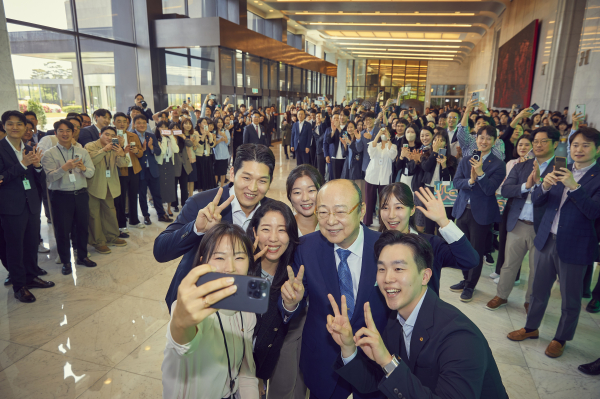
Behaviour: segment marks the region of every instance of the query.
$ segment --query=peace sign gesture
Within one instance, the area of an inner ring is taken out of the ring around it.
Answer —
[[[369,302],[364,303],[364,315],[366,326],[357,331],[354,337],[355,344],[360,347],[369,358],[377,363],[382,367],[388,364],[392,361],[392,357],[386,347],[379,333],[373,320]]]
[[[218,205],[224,188],[220,187],[213,201],[211,202],[204,208],[199,211],[196,219],[195,226],[198,233],[206,233],[208,230],[221,221],[221,213],[233,200],[236,196],[232,195],[222,204]]]
[[[291,266],[287,266],[288,280],[282,285],[281,290],[285,310],[291,311],[295,309],[297,305],[303,298],[305,290],[303,284],[304,267],[303,264],[300,268],[297,276],[295,276],[293,270]]]
[[[266,246],[259,252],[254,255],[254,260],[255,262],[259,260],[268,250],[268,245],[264,245]],[[258,247],[259,241],[258,235],[256,235],[256,238],[253,247],[253,252],[257,252],[256,251]]]
[[[352,355],[356,349],[351,325],[348,316],[348,312],[346,298],[343,294],[341,297],[341,307],[342,305],[341,313],[335,300],[331,294],[327,295],[333,309],[334,316],[330,315],[327,316],[327,329],[336,343],[342,348],[342,356],[346,358]]]

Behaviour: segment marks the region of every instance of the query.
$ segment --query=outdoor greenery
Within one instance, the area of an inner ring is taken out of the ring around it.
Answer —
[[[46,114],[44,109],[40,103],[39,102],[32,99],[29,99],[27,105],[27,109],[28,111],[32,111],[37,115],[38,123],[41,129],[41,130],[45,130],[45,126],[47,122]]]

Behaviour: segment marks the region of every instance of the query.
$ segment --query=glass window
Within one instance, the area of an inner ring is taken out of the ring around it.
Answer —
[[[382,86],[391,86],[392,76],[392,60],[381,60],[380,62],[379,73],[379,85]]]
[[[247,11],[247,28],[254,31],[258,33],[264,34],[265,32],[265,22],[263,18],[249,11]]]
[[[65,30],[74,30],[71,15],[70,2],[63,0],[23,0],[19,1],[13,0],[3,1],[6,17],[8,18]],[[32,30],[34,28],[19,27],[18,31]]]
[[[364,86],[365,84],[366,70],[366,60],[355,60],[354,73],[354,86]]]
[[[75,0],[79,32],[97,36],[116,39],[128,42],[134,42],[133,30],[132,2],[128,1],[108,1],[86,0]],[[68,9],[65,5],[69,3],[66,0],[61,8]],[[44,10],[48,11],[47,5],[44,5]]]
[[[359,99],[365,99],[365,88],[363,87],[354,87],[354,98]]]
[[[269,61],[263,59],[262,62],[262,80],[261,82],[262,86],[260,86],[264,89],[268,89],[270,87],[268,86],[269,82],[268,76],[269,70]]]
[[[96,110],[100,108],[104,108],[100,88],[100,86],[87,86],[88,112],[91,114]]]
[[[178,14],[185,15],[185,0],[162,0],[163,15],[164,14],[174,14],[174,13]]]
[[[404,85],[405,76],[406,72],[406,60],[393,60],[393,65],[392,86],[400,87]]]
[[[270,61],[270,82],[269,86],[271,90],[277,90],[278,86],[277,71],[278,73],[278,63],[274,61]]]
[[[192,56],[209,59],[210,60],[214,60],[216,59],[217,49],[216,47],[202,47],[198,48],[189,48],[190,54]]]
[[[202,1],[187,0],[188,14],[190,18],[213,17],[218,16],[218,4],[217,0],[200,0]]]
[[[215,85],[215,61],[200,60],[192,58],[191,61],[190,72],[191,70],[191,81],[191,85]]]
[[[233,68],[233,51],[225,49],[221,49],[220,54],[220,63],[221,81],[221,85],[226,86],[233,86],[234,79]]]
[[[260,88],[260,78],[261,74],[260,63],[260,58],[247,54],[246,57],[246,87],[253,88]]]
[[[346,71],[346,86],[352,86],[353,78],[353,72],[354,60],[347,60]]]
[[[116,104],[116,96],[115,87],[113,86],[106,86],[106,88],[107,102],[109,107],[108,109],[113,113],[117,111]]]
[[[305,49],[306,53],[307,53],[314,56],[316,55],[316,46],[315,44],[308,41],[305,41]]]
[[[214,61],[202,60],[169,54],[166,54],[167,84],[170,85],[214,85],[215,65]]]
[[[236,60],[235,67],[236,79],[236,83],[237,87],[244,87],[244,81],[243,60],[243,53],[239,52],[236,52]]]
[[[367,61],[366,84],[368,86],[378,86],[379,84],[379,60],[369,60]]]
[[[282,91],[287,91],[286,78],[286,65],[282,63],[279,63],[279,75],[278,79],[279,83],[279,90]]]
[[[77,76],[77,67],[75,40],[73,36],[24,27],[7,23],[9,41],[11,48],[11,57],[17,92],[19,107],[23,112],[26,108],[29,100],[41,103],[46,112],[55,114],[55,117],[47,117],[45,121],[40,119],[40,128],[44,130],[57,120],[66,116],[67,112],[82,112],[82,105],[81,90]],[[44,43],[43,48],[38,47],[37,43]]]
[[[301,68],[291,67],[292,71],[292,86],[291,91],[298,92],[302,91],[301,90]]]

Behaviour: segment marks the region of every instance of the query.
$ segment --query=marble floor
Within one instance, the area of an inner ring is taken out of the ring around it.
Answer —
[[[73,267],[73,275],[63,276],[54,260],[57,255],[51,227],[43,219],[42,234],[52,252],[38,255],[40,266],[49,272],[46,278],[57,283],[55,288],[34,291],[38,301],[33,304],[23,304],[15,300],[11,287],[0,287],[0,399],[23,398],[160,398],[162,394],[161,371],[166,328],[169,317],[164,297],[179,260],[158,264],[152,254],[154,239],[166,225],[158,221],[142,230],[132,229],[127,247],[113,248],[110,255],[101,255],[90,249],[97,268]],[[524,325],[525,317],[523,306],[528,268],[525,259],[522,283],[514,289],[507,306],[493,312],[485,309],[485,303],[495,295],[496,286],[488,276],[493,270],[486,265],[472,303],[461,303],[457,294],[450,292],[447,287],[462,279],[459,271],[446,268],[442,274],[441,298],[455,305],[475,322],[487,338],[496,359],[510,399],[573,399],[600,398],[600,377],[590,377],[578,372],[577,365],[600,358],[600,314],[591,314],[582,309],[575,339],[568,343],[564,355],[556,360],[545,356],[544,351],[556,328],[560,314],[560,294],[557,285],[553,290],[550,305],[542,325],[540,339],[516,343],[505,338],[507,333]],[[296,161],[287,161],[280,146],[276,146],[277,165],[269,196],[285,201],[285,180]],[[5,280],[6,271],[1,267],[0,279]],[[598,270],[594,271],[594,283],[598,277]]]

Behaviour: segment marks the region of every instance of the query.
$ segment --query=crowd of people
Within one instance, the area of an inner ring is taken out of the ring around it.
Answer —
[[[476,325],[458,309],[439,298],[442,268],[461,269],[464,278],[448,288],[470,303],[486,263],[495,264],[491,254],[497,249],[496,270],[490,276],[499,286],[485,307],[492,311],[506,305],[513,286],[520,283],[521,263],[529,253],[529,276],[524,308],[526,324],[506,337],[514,341],[539,338],[539,328],[549,302],[552,286],[558,279],[562,303],[559,326],[545,353],[552,358],[560,357],[575,333],[583,298],[590,298],[586,311],[600,312],[600,282],[591,292],[593,263],[598,260],[600,198],[599,131],[585,125],[585,115],[538,110],[534,107],[505,111],[489,110],[484,103],[472,99],[465,107],[403,109],[390,99],[371,108],[358,102],[311,102],[307,97],[277,115],[276,108],[218,105],[211,94],[198,109],[186,103],[153,114],[139,93],[127,113],[97,109],[92,116],[73,113],[55,123],[53,131],[40,132],[35,114],[5,111],[0,145],[1,255],[17,300],[35,302],[29,289],[55,286],[39,277],[47,273],[37,265],[37,251],[47,249],[40,242],[41,203],[54,232],[63,275],[71,273],[71,246],[78,265],[95,267],[86,249],[89,243],[99,254],[127,244],[129,229],[152,224],[148,210],[148,191],[160,222],[169,223],[154,242],[154,256],[159,263],[182,258],[165,298],[171,315],[162,370],[164,397],[217,398],[306,398],[365,398],[395,397],[502,398],[508,397],[488,343]],[[219,310],[210,306],[238,290],[231,277],[196,285],[200,276],[213,272],[261,277],[271,282],[268,311],[264,314]],[[298,165],[287,176],[285,191],[291,206],[267,197],[277,161],[270,142],[280,128],[284,156],[295,158]],[[578,368],[586,374],[600,374],[600,359]],[[458,190],[451,206],[443,200],[441,186]],[[144,221],[137,217],[138,201]]]

